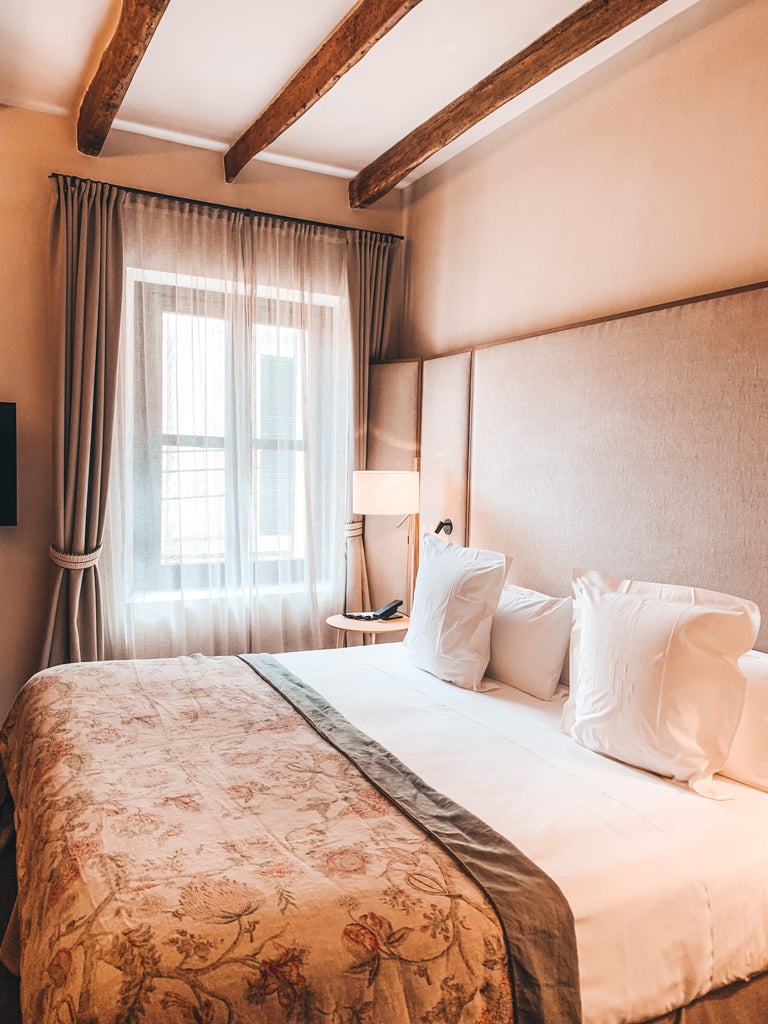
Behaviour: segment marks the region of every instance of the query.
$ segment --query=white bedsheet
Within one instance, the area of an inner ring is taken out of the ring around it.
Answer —
[[[522,850],[558,883],[574,911],[585,1024],[616,1024],[643,1021],[690,1002],[711,989],[768,969],[768,794],[722,779],[717,788],[734,799],[710,801],[683,787],[610,760],[582,748],[559,730],[561,704],[540,701],[504,685],[483,694],[455,688],[410,665],[402,644],[385,644],[343,650],[284,654],[279,660],[333,703],[351,721],[390,750],[431,785],[478,815]]]

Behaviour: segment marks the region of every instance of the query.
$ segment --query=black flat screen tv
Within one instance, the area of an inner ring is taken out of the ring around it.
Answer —
[[[0,526],[10,526],[17,525],[17,479],[16,456],[16,403],[0,402]]]

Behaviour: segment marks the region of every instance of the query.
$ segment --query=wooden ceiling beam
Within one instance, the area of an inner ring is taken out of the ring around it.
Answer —
[[[224,158],[226,181],[232,182],[248,162],[277,138],[318,100],[412,9],[418,4],[421,0],[359,0],[356,4],[244,133],[230,148]]]
[[[170,0],[124,0],[116,29],[103,54],[96,72],[87,89],[80,108],[77,127],[77,146],[82,153],[94,156],[99,155],[135,72],[141,61]]]
[[[590,0],[577,10],[415,129],[358,173],[349,184],[349,199],[351,208],[366,207],[386,194],[419,165],[497,109],[658,6],[666,0]]]

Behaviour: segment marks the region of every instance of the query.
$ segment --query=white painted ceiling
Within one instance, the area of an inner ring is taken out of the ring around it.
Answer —
[[[265,151],[262,158],[351,176],[441,108],[580,6],[575,0],[423,0],[334,87]],[[353,5],[352,0],[171,0],[119,111],[116,128],[224,151],[245,129]],[[120,0],[0,0],[0,103],[74,115],[119,15]],[[734,0],[667,0],[658,9],[504,107],[421,166],[408,180],[413,180],[642,38],[658,49],[737,4]]]

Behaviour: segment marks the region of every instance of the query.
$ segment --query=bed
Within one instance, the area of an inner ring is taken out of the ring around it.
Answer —
[[[26,686],[3,733],[3,758],[17,805],[22,997],[25,1021],[310,1021],[578,1021],[580,1002],[585,1024],[649,1020],[768,968],[768,885],[763,854],[768,845],[768,794],[722,779],[731,800],[710,801],[683,787],[585,750],[560,731],[561,700],[542,701],[505,685],[480,693],[451,686],[413,665],[402,643],[346,650],[287,654],[276,659],[190,658],[61,667],[41,673]],[[515,997],[507,982],[503,936],[485,888],[464,878],[455,861],[344,760],[262,676],[286,672],[310,688],[422,779],[511,839],[523,857],[514,882],[533,860],[534,904],[560,890],[573,916],[545,917],[543,947],[556,991],[528,998],[526,962],[510,972]],[[575,952],[581,982],[577,999],[569,992]]]

